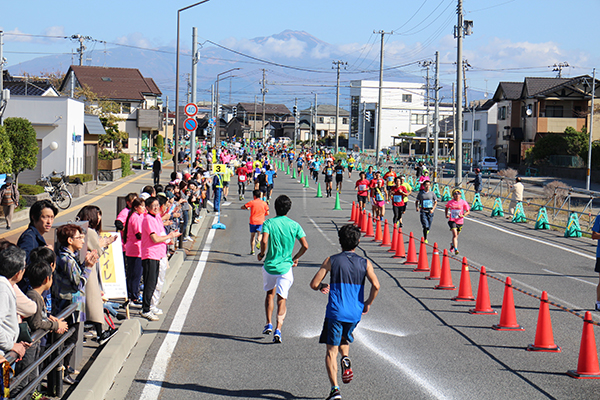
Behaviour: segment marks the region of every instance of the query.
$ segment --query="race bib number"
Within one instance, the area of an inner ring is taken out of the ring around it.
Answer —
[[[343,171],[340,169],[339,168],[336,172],[337,175],[342,175]]]
[[[384,199],[384,198],[381,192],[378,190],[376,193],[375,197],[377,201],[383,201]]]
[[[394,195],[393,198],[393,202],[398,203],[403,201],[403,196],[399,195]]]
[[[367,185],[361,184],[362,185],[358,185],[359,192],[360,191],[366,191],[367,189]]]
[[[326,171],[326,175],[329,176],[333,175],[332,174],[332,169],[331,171],[330,169]]]
[[[451,209],[450,212],[450,217],[453,219],[459,219],[460,217],[461,210],[459,209]]]
[[[245,176],[247,175],[241,174],[243,175],[238,175],[239,181],[241,182],[245,182],[247,177]]]
[[[391,176],[387,177],[388,184],[389,183],[393,183],[394,179],[394,177],[392,176]]]
[[[434,204],[433,200],[432,200],[426,199],[428,200],[423,200],[423,208],[430,209],[432,209]]]

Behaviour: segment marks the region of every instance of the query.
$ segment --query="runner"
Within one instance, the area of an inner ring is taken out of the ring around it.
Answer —
[[[319,160],[317,156],[316,155],[311,163],[312,173],[312,177],[315,182],[318,182],[318,180],[320,169],[321,162]]]
[[[343,177],[344,175],[345,169],[342,165],[342,161],[340,158],[337,162],[337,164],[334,169],[335,170],[336,184],[336,190],[337,192],[341,192],[342,188]]]
[[[326,197],[331,197],[332,189],[332,182],[333,178],[334,170],[332,162],[328,161],[322,172],[325,176],[326,193]]]
[[[351,224],[343,226],[338,232],[339,242],[343,251],[326,259],[311,281],[310,286],[313,290],[318,290],[325,294],[329,293],[329,298],[326,310],[325,319],[319,342],[327,344],[326,359],[326,367],[331,385],[331,390],[327,399],[341,399],[337,378],[337,360],[338,350],[341,355],[342,381],[347,384],[354,378],[349,357],[349,344],[353,342],[353,331],[360,321],[363,314],[367,314],[378,293],[380,285],[371,262],[355,253],[355,249],[359,243],[361,234],[359,229]],[[364,302],[364,289],[365,277],[369,280],[371,287],[368,299]],[[330,271],[330,284],[321,283]]]
[[[380,218],[382,221],[385,214],[385,197],[384,180],[380,176],[380,172],[375,170],[374,177],[370,182],[372,205],[372,210],[374,218]]]
[[[448,201],[445,208],[445,215],[448,220],[449,218],[448,226],[449,224],[452,234],[450,249],[450,253],[454,252],[455,256],[459,254],[458,245],[458,236],[461,232],[464,221],[464,217],[470,214],[470,208],[468,203],[462,198],[462,194],[460,189],[456,188],[452,191],[452,200]]]
[[[296,160],[297,172],[299,176],[302,171],[304,163],[303,155],[304,154],[300,153]]]
[[[265,175],[266,173],[268,186],[267,189],[267,202],[269,201],[272,195],[272,193],[274,185],[274,178],[277,178],[277,174],[275,168],[275,166],[267,165]]]
[[[420,212],[420,219],[423,230],[423,238],[425,239],[425,243],[428,243],[427,236],[431,227],[434,215],[434,211],[437,205],[437,198],[435,194],[429,190],[431,182],[427,180],[422,183],[421,188],[415,203],[417,212]]]
[[[370,182],[373,179],[374,175],[373,170],[373,166],[369,166],[366,172],[366,180],[367,178]]]
[[[366,172],[360,172],[360,178],[355,184],[355,189],[357,192],[357,198],[359,205],[361,211],[363,211],[368,201],[370,201],[369,189],[370,185],[370,181],[366,179]]]
[[[257,177],[258,189],[261,193],[261,198],[262,200],[267,202],[268,205],[269,201],[268,196],[267,198],[269,184],[268,183],[268,177],[267,177],[265,168],[262,168],[258,176]]]
[[[227,201],[227,197],[229,193],[229,186],[231,179],[231,178],[234,173],[233,169],[228,165],[230,164],[226,164],[225,170],[223,174],[223,197],[224,201]]]
[[[392,187],[390,194],[392,203],[393,211],[393,222],[394,228],[398,222],[398,227],[402,227],[402,214],[406,211],[406,207],[405,198],[407,198],[408,192],[406,188],[402,184],[402,179],[399,177],[395,177],[395,186]]]
[[[392,190],[395,186],[395,181],[397,174],[393,170],[393,166],[389,166],[388,171],[384,174],[383,179],[385,180],[386,184],[386,201],[389,203],[391,200],[391,192]]]
[[[263,226],[263,236],[261,242],[260,252],[257,256],[258,262],[265,258],[263,269],[263,286],[266,293],[265,303],[266,319],[267,323],[263,330],[263,334],[270,334],[274,330],[271,322],[275,295],[277,295],[277,319],[273,339],[273,343],[281,343],[281,328],[287,312],[286,303],[289,290],[293,283],[293,276],[292,267],[297,266],[299,258],[308,250],[308,244],[305,237],[306,235],[301,226],[286,216],[292,205],[291,199],[285,195],[280,195],[275,202],[275,208],[277,216],[266,221]],[[301,247],[292,258],[293,251],[296,240],[300,241]]]
[[[244,199],[245,194],[245,190],[247,179],[248,171],[245,164],[243,162],[240,167],[239,166],[236,172],[238,180],[238,191],[239,199],[240,201]]]
[[[253,190],[253,200],[241,206],[241,209],[250,209],[250,218],[249,222],[251,235],[250,240],[250,246],[251,248],[250,255],[254,255],[255,253],[254,247],[260,248],[260,244],[262,237],[262,226],[265,220],[265,216],[269,215],[269,206],[261,198],[261,192],[258,190]]]
[[[353,170],[355,162],[356,161],[352,155],[352,153],[347,160],[348,166],[348,178],[351,179],[352,170]]]

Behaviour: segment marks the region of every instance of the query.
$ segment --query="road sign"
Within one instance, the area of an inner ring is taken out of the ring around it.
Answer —
[[[209,124],[211,125],[215,125],[216,121],[216,118],[215,117],[211,117],[209,120]]]
[[[185,105],[184,110],[185,114],[189,117],[192,117],[196,115],[198,111],[198,108],[196,104],[192,103],[189,103]]]
[[[197,120],[194,118],[187,118],[184,122],[184,127],[186,131],[191,132],[196,130],[198,126]]]
[[[212,172],[216,174],[221,174],[225,173],[226,169],[226,165],[224,164],[213,164],[212,167]]]

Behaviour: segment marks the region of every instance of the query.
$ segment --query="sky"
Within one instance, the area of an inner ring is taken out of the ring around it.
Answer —
[[[248,54],[268,60],[276,55],[287,57],[287,64],[294,66],[299,57],[308,58],[315,68],[330,68],[332,59],[326,54],[305,54],[292,43],[269,41],[260,44],[250,43],[249,39],[274,35],[286,30],[304,31],[318,39],[336,47],[351,69],[376,69],[378,65],[379,37],[372,31],[394,32],[385,36],[385,66],[401,65],[420,60],[433,59],[436,50],[441,53],[441,80],[452,81],[455,75],[456,43],[453,34],[456,17],[457,0],[374,0],[369,2],[353,0],[300,1],[250,0],[211,0],[180,13],[182,49],[190,47],[192,25],[198,27],[199,42],[209,40]],[[525,76],[556,76],[552,66],[559,63],[568,63],[562,72],[564,77],[591,74],[593,68],[600,65],[600,42],[595,40],[591,16],[600,13],[600,0],[565,1],[561,0],[463,0],[464,18],[473,21],[473,34],[464,38],[463,57],[468,60],[467,84],[470,88],[493,95],[499,81],[522,81]],[[56,38],[51,36],[84,35],[106,43],[107,47],[122,44],[155,49],[174,46],[176,42],[177,10],[190,5],[196,1],[114,1],[64,0],[58,3],[22,0],[3,3],[0,19],[0,29],[4,31],[4,55],[7,66],[49,54],[71,53],[76,46],[74,41]],[[87,47],[96,51],[103,51],[104,43],[92,42]],[[420,73],[414,64],[407,68],[407,72]]]

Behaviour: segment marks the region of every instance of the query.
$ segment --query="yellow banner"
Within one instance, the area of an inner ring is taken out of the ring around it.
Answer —
[[[212,167],[212,172],[215,174],[221,174],[225,173],[227,166],[224,164],[213,164]]]
[[[217,163],[217,156],[216,149],[212,149],[212,156],[213,160],[212,161],[213,163]]]

